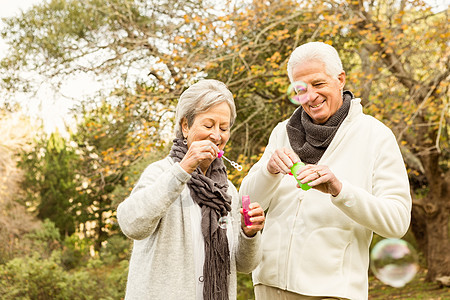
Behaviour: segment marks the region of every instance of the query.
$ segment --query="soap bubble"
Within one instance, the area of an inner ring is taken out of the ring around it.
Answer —
[[[412,280],[419,269],[417,251],[407,242],[400,239],[384,239],[376,244],[372,250],[370,255],[371,269],[376,277],[385,284],[398,288],[403,286]]]
[[[229,217],[227,216],[223,216],[221,217],[220,217],[218,221],[219,227],[223,229],[227,229],[227,228],[231,223],[231,221]]]
[[[345,200],[344,205],[348,207],[351,207],[355,205],[356,204],[356,200],[354,196],[352,195],[350,195],[348,199]]]
[[[306,103],[307,101],[307,85],[305,82],[301,81],[296,81],[289,85],[288,89],[287,90],[287,95],[289,99],[292,103],[296,105],[300,105]]]

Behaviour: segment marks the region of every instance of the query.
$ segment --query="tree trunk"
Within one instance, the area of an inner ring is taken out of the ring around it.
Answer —
[[[440,195],[440,198],[436,195],[429,195],[431,196],[425,207],[426,215],[426,232],[428,233],[427,258],[428,273],[426,279],[429,281],[435,281],[436,278],[440,276],[450,276],[450,245],[448,228],[449,226],[449,200],[448,195]]]
[[[426,214],[424,210],[422,205],[417,205],[413,202],[411,221],[411,229],[416,241],[419,252],[422,252],[425,259],[428,257],[428,238],[427,229]]]
[[[450,276],[450,234],[449,230],[450,204],[448,192],[450,181],[448,174],[443,172],[439,165],[439,154],[435,153],[422,157],[422,161],[425,169],[425,174],[429,183],[429,191],[427,196],[422,200],[421,205],[417,205],[413,208],[412,215],[412,228],[419,247],[424,247],[422,249],[426,258],[428,271],[426,281],[435,281],[437,277],[444,276]]]

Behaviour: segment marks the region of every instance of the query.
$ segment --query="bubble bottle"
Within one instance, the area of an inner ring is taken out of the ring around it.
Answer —
[[[250,199],[248,195],[243,195],[242,198],[242,203],[244,219],[245,225],[248,226],[252,225],[252,222],[250,221],[250,217],[248,214],[249,209]]]
[[[310,187],[307,183],[301,183],[301,181],[296,178],[298,170],[302,167],[306,165],[300,161],[296,163],[291,167],[291,172],[294,177],[297,181],[301,189],[302,189],[305,191],[311,189],[311,185]]]

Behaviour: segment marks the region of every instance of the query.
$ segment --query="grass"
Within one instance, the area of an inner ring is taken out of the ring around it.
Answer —
[[[450,287],[442,288],[436,283],[425,282],[426,270],[421,269],[412,281],[401,288],[394,288],[384,284],[376,278],[372,276],[369,277],[369,300],[389,300],[393,299],[412,300],[450,300]],[[250,275],[238,273],[238,295],[237,300],[250,300],[254,298]]]
[[[420,299],[427,300],[450,300],[450,287],[442,288],[436,283],[425,282],[426,270],[421,269],[412,281],[401,288],[396,288],[386,285],[371,275],[369,281],[369,300],[380,300],[401,299],[416,300]]]

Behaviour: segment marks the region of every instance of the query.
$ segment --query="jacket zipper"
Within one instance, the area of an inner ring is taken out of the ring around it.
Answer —
[[[289,269],[289,264],[291,253],[291,249],[294,232],[294,230],[296,222],[300,208],[301,203],[300,199],[297,199],[298,203],[297,204],[297,208],[295,216],[291,229],[291,233],[289,242],[288,247],[285,264],[285,283],[284,288],[287,289],[287,285]]]

